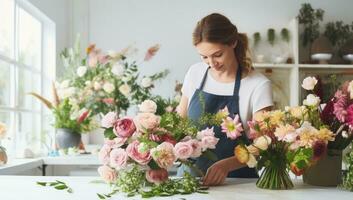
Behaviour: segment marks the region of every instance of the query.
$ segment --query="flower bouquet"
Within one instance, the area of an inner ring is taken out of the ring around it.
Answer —
[[[0,166],[6,164],[7,162],[7,158],[6,149],[2,146],[1,145],[1,140],[5,138],[6,136],[7,128],[5,124],[1,122],[0,123]]]
[[[145,100],[139,107],[139,112],[134,118],[124,117],[118,117],[117,112],[110,112],[105,115],[102,120],[102,126],[105,130],[104,134],[107,139],[104,144],[99,153],[99,158],[103,165],[97,170],[104,180],[112,186],[112,193],[119,191],[132,195],[140,193],[142,197],[163,196],[168,196],[176,194],[189,194],[195,192],[201,192],[202,188],[196,178],[186,173],[184,177],[180,179],[171,179],[168,175],[168,170],[177,162],[193,167],[193,163],[188,159],[198,157],[209,153],[209,149],[214,149],[218,141],[212,128],[207,128],[198,132],[198,127],[186,118],[182,118],[175,112],[167,112],[161,116],[155,114],[157,110],[157,104],[150,100]],[[98,194],[102,198],[107,195]]]
[[[240,163],[245,163],[250,167],[255,167],[259,170],[263,169],[261,175],[256,184],[259,188],[270,189],[291,189],[293,185],[288,173],[289,168],[295,175],[301,175],[310,165],[314,164],[324,154],[328,141],[334,140],[334,135],[330,130],[323,126],[315,127],[316,124],[312,124],[308,121],[310,117],[318,113],[313,110],[308,109],[307,106],[299,106],[297,107],[287,107],[285,111],[277,110],[269,112],[269,111],[259,113],[254,116],[253,120],[248,122],[250,129],[248,137],[254,141],[249,145],[243,144],[237,146],[234,151],[236,157]]]
[[[92,111],[92,115],[95,115],[115,110],[119,113],[126,112],[130,105],[137,105],[146,99],[152,98],[151,90],[154,86],[154,82],[163,78],[168,74],[167,70],[148,76],[141,77],[137,67],[144,62],[149,61],[156,53],[160,49],[159,45],[152,46],[146,53],[145,57],[141,63],[128,59],[128,55],[133,53],[135,49],[127,48],[119,52],[112,52],[104,53],[93,44],[86,48],[86,54],[82,59],[80,52],[80,45],[77,40],[74,48],[66,49],[60,55],[68,73],[66,76],[67,87],[74,91],[69,98],[77,104],[85,104]]]
[[[325,157],[316,165],[312,167],[304,177],[304,181],[310,184],[325,186],[336,186],[341,182],[342,156],[342,152],[351,142],[353,138],[353,81],[347,81],[335,90],[334,94],[330,94],[331,98],[326,102],[321,102],[322,104],[318,109],[320,118],[315,121],[320,121],[334,132],[335,139],[328,142],[328,150]],[[319,99],[317,91],[318,80],[314,77],[308,77],[303,80],[302,87],[310,92],[306,100],[307,102],[316,101],[315,99]],[[327,174],[324,176],[320,176],[320,174]]]

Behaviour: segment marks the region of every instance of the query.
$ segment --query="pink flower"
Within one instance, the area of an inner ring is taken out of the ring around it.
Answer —
[[[150,170],[146,171],[146,180],[151,183],[159,184],[168,180],[168,174],[167,170],[162,168],[163,169]]]
[[[201,144],[198,140],[194,139],[192,139],[187,142],[192,146],[193,150],[193,153],[192,151],[191,157],[195,158],[200,157],[202,153],[202,149]]]
[[[139,146],[139,142],[136,140],[135,140],[127,146],[126,151],[129,157],[131,158],[138,163],[142,165],[147,165],[151,159],[151,156],[149,151],[142,153],[138,151]]]
[[[138,107],[139,107],[139,111],[145,113],[156,113],[157,109],[157,105],[154,101],[150,100],[146,100],[142,102]]]
[[[144,61],[148,61],[155,55],[158,50],[159,50],[160,46],[161,45],[157,44],[153,46],[148,49],[145,55]]]
[[[88,116],[90,112],[90,111],[87,110],[85,111],[81,114],[77,120],[78,125],[79,124],[83,122]]]
[[[201,140],[203,137],[208,136],[213,136],[213,138],[215,134],[213,128],[213,127],[211,128],[207,128],[197,133],[197,139]]]
[[[184,160],[190,158],[193,152],[193,146],[192,148],[191,143],[187,142],[180,142],[176,144],[174,148],[174,153],[178,159],[180,159]]]
[[[162,141],[172,143],[170,144],[175,145],[177,142],[172,136],[168,134],[164,134],[163,136],[162,134]]]
[[[257,121],[248,121],[247,123],[249,127],[249,132],[247,136],[248,136],[248,138],[253,140],[254,139],[258,136],[259,132],[258,134],[258,130],[257,132],[255,128],[256,122]]]
[[[340,90],[338,90],[335,94],[335,98],[336,100],[334,104],[334,110],[333,112],[338,120],[341,122],[345,122],[345,118],[347,114],[346,108],[347,102],[347,95],[346,95]]]
[[[118,149],[113,149],[110,153],[110,166],[115,168],[117,169],[121,169],[125,167],[127,163],[128,157],[128,156],[125,150],[121,148],[116,148]]]
[[[349,107],[348,105],[347,112],[346,123],[349,127],[353,127],[353,105],[352,103]]]
[[[227,117],[226,119],[223,119],[223,121],[221,125],[222,127],[222,132],[226,133],[228,138],[235,139],[240,136],[241,136],[241,132],[243,131],[242,125],[239,121],[239,115],[236,115],[233,120],[231,117]]]
[[[115,147],[115,148],[122,147],[120,146],[124,145],[128,138],[116,137],[115,139],[114,137]]]
[[[115,134],[116,135],[122,137],[129,137],[135,132],[136,128],[134,123],[132,119],[130,118],[121,118],[123,119],[118,119],[114,125],[114,129],[113,130]]]
[[[109,128],[113,127],[113,126],[117,120],[118,118],[117,113],[113,112],[110,112],[106,114],[103,118],[101,122],[101,126],[104,128]]]
[[[103,102],[107,104],[112,105],[115,103],[113,98],[106,98],[102,99],[102,103]]]
[[[201,139],[201,147],[202,151],[204,151],[208,149],[215,149],[216,147],[217,142],[218,144],[219,139],[214,136],[206,136]]]
[[[111,147],[108,145],[104,145],[100,150],[99,154],[98,155],[100,162],[105,165],[108,165],[110,160],[110,155]]]
[[[160,121],[160,117],[155,115],[156,114],[150,113],[140,113],[135,117],[134,121],[137,127],[140,131],[145,132],[146,128],[148,130],[155,128],[159,125]]]
[[[97,63],[98,65],[98,60],[97,55],[93,54],[94,55],[90,55],[88,59],[88,66],[93,68],[96,67]]]
[[[173,149],[174,148],[172,144],[168,142],[163,142],[163,143],[152,149],[151,152],[153,159],[155,160],[159,167],[166,169],[167,169],[173,166],[174,160],[175,162],[176,158],[174,154]]]
[[[98,172],[105,182],[110,183],[111,183],[115,182],[117,178],[117,174],[115,170],[105,165],[98,167]]]

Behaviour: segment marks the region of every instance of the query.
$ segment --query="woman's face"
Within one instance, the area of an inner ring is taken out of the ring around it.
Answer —
[[[202,60],[213,69],[217,71],[224,71],[228,70],[232,67],[234,67],[236,56],[235,58],[234,49],[236,44],[232,45],[226,45],[218,43],[202,42],[198,44],[197,43],[196,48],[197,50],[200,55]]]

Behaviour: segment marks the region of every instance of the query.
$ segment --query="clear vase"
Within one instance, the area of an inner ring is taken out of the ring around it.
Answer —
[[[284,190],[293,188],[293,184],[290,178],[285,164],[272,163],[268,163],[268,164],[264,169],[260,177],[256,183],[257,187],[264,189],[279,190]]]

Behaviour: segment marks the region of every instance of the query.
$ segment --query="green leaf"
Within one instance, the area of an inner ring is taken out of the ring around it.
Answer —
[[[98,195],[99,199],[105,199],[107,198],[102,195],[98,193],[97,192],[97,197]]]
[[[69,188],[65,185],[58,185],[54,187],[55,189],[59,190],[63,190]]]
[[[217,160],[217,155],[211,151],[209,150],[207,150],[201,155],[204,156],[210,160],[213,161],[217,161],[218,159]]]
[[[104,135],[105,137],[110,139],[111,140],[117,137],[114,133],[113,130],[113,128],[109,128],[110,129],[107,129],[104,131]]]
[[[47,183],[45,182],[36,182],[37,184],[42,186],[46,186]]]
[[[56,182],[52,182],[48,185],[51,186],[55,186],[61,183]]]

